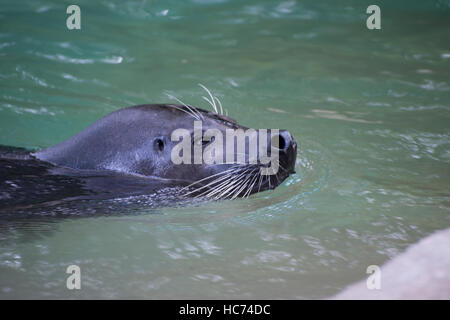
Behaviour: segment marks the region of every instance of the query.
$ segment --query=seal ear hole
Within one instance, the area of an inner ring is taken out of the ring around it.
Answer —
[[[154,148],[158,151],[162,152],[164,149],[164,143],[162,139],[158,138],[156,140],[155,138],[154,144]]]

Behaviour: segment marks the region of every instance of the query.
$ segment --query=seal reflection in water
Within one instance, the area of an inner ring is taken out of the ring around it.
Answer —
[[[186,163],[174,164],[173,159],[173,149],[180,141],[174,141],[172,134],[176,130],[182,128],[192,136],[192,157],[195,149],[205,150],[214,140],[209,138],[194,139],[194,121],[200,121],[203,135],[209,128],[222,132],[225,138],[227,129],[249,129],[240,125],[234,120],[218,112],[208,111],[184,104],[150,104],[130,107],[116,111],[99,120],[73,137],[57,145],[32,153],[13,151],[2,152],[0,173],[1,177],[0,207],[5,208],[21,207],[25,209],[38,203],[48,203],[84,199],[109,199],[156,193],[160,190],[171,188],[184,197],[198,197],[212,199],[232,199],[238,197],[246,197],[253,193],[275,188],[294,172],[297,145],[290,133],[285,130],[279,130],[276,136],[278,157],[275,162],[279,170],[271,175],[262,175],[260,169],[269,165],[260,163],[250,163],[248,151],[252,143],[250,138],[245,140],[245,163]],[[275,150],[269,145],[268,155]],[[238,155],[238,150],[236,146],[232,151]],[[223,143],[223,154],[227,145]]]

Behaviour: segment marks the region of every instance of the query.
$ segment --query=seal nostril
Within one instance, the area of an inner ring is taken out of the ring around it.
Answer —
[[[286,148],[287,144],[283,136],[279,135],[279,141],[278,146],[279,144],[279,149],[284,150]]]
[[[278,142],[278,149],[282,150],[286,149],[286,148],[288,144],[283,135],[279,134],[280,135],[274,136],[272,138],[272,145],[276,145],[275,142]]]

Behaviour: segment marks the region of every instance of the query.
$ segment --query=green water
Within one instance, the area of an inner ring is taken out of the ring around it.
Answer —
[[[126,106],[146,103],[169,102],[166,91],[193,105],[206,108],[198,82],[204,84],[219,97],[231,116],[248,127],[289,129],[299,145],[296,173],[274,191],[261,193],[244,200],[223,201],[182,208],[165,208],[152,215],[143,207],[141,215],[70,219],[5,230],[0,235],[0,298],[323,298],[335,294],[352,282],[365,278],[367,265],[380,265],[413,243],[436,230],[450,227],[450,84],[450,1],[376,1],[381,8],[381,30],[367,30],[365,9],[372,1],[229,1],[225,0],[145,1],[76,1],[81,8],[81,30],[66,29],[66,8],[72,1],[2,1],[0,8],[0,144],[33,148],[47,147],[64,140],[110,112]],[[73,263],[81,267],[81,290],[66,290],[66,268]]]

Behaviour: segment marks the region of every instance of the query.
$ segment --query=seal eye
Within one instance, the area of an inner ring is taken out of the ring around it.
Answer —
[[[158,138],[156,140],[155,138],[154,144],[154,148],[159,151],[162,152],[164,149],[164,143],[162,139]]]
[[[212,137],[208,137],[200,138],[194,141],[193,143],[198,145],[202,145],[203,147],[214,141],[215,141],[215,137],[213,135]]]

